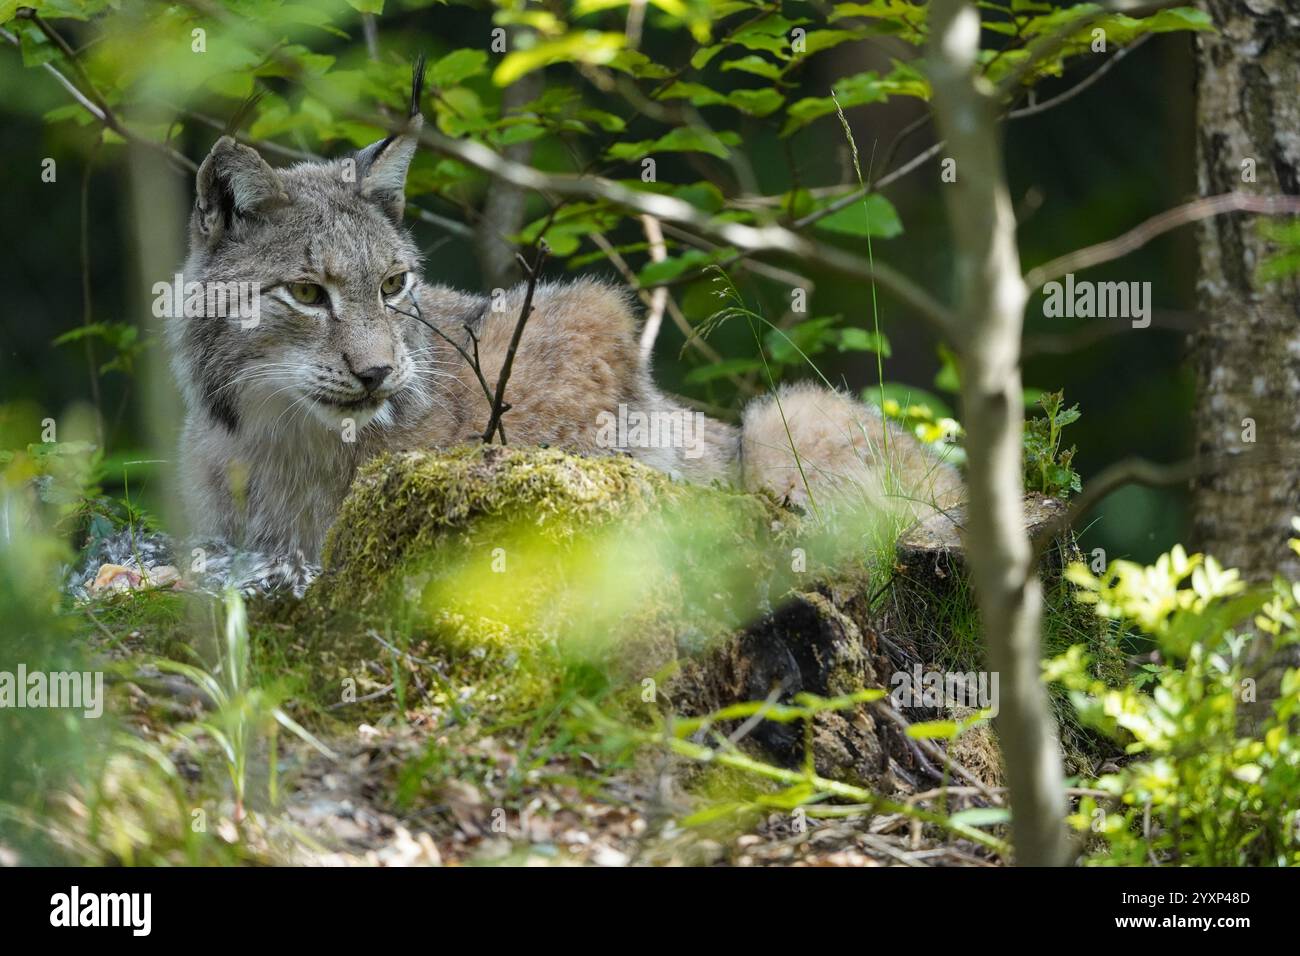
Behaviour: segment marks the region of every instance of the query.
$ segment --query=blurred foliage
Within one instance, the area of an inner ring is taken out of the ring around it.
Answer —
[[[1285,654],[1299,642],[1300,584],[1279,579],[1268,587],[1248,587],[1234,570],[1224,569],[1211,557],[1186,554],[1179,546],[1150,566],[1116,560],[1099,576],[1077,563],[1067,573],[1099,615],[1136,629],[1154,640],[1159,656],[1136,684],[1110,688],[1088,675],[1086,655],[1078,645],[1045,666],[1048,677],[1065,685],[1082,720],[1122,743],[1133,760],[1093,784],[1107,796],[1088,794],[1071,820],[1081,830],[1102,836],[1109,848],[1091,856],[1094,863],[1128,865],[1166,864],[1203,866],[1294,865],[1300,861],[1300,821],[1293,803],[1300,780],[1300,746],[1292,728],[1300,701],[1300,670],[1290,666],[1283,672],[1277,694],[1255,726],[1249,724],[1248,704],[1265,699],[1255,680],[1261,665],[1252,652],[1265,635],[1274,640],[1274,653]],[[1291,539],[1290,546],[1300,551],[1300,539]]]

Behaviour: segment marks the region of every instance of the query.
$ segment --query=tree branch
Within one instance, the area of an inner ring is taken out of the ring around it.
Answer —
[[[639,349],[642,361],[648,363],[652,357],[669,295],[669,290],[665,287],[657,287],[652,291],[650,305],[642,330],[639,343]],[[640,217],[649,248],[649,256],[652,262],[663,262],[667,257],[666,247],[662,230],[658,220],[651,216],[645,215]]]
[[[962,409],[967,433],[969,516],[966,538],[968,562],[978,601],[990,668],[1001,675],[1003,694],[996,723],[1006,761],[1013,810],[1012,827],[1017,863],[1028,865],[1062,865],[1068,852],[1061,760],[1041,673],[1041,588],[1031,562],[1032,548],[1023,524],[1023,405],[1019,347],[1027,290],[1020,276],[1014,219],[1000,154],[997,100],[981,92],[977,66],[981,26],[976,7],[961,0],[933,0],[929,54],[935,119],[959,168],[957,181],[943,186],[956,253],[956,275],[960,309],[968,324],[960,339],[963,360]]]
[[[526,273],[527,285],[523,305],[508,347],[504,362],[499,373],[489,421],[483,436],[483,443],[490,444],[499,431],[503,446],[506,442],[504,431],[501,427],[501,417],[511,407],[504,402],[504,395],[515,357],[525,326],[533,310],[532,302],[542,266],[550,251],[544,240],[539,240],[536,255],[531,265],[521,261]]]
[[[998,98],[1004,98],[1015,91],[1020,85],[1022,80],[1044,61],[1056,55],[1078,34],[1111,14],[1121,13],[1131,17],[1139,17],[1167,7],[1179,5],[1182,0],[1159,0],[1155,2],[1143,2],[1139,0],[1112,0],[1102,5],[1103,9],[1092,11],[1063,23],[1056,31],[1038,36],[1026,47],[1027,55],[1010,70],[997,84]]]
[[[474,141],[453,139],[427,127],[421,134],[422,141],[437,151],[449,155],[502,181],[527,189],[558,195],[602,200],[664,221],[686,225],[708,237],[751,254],[778,253],[821,264],[837,272],[858,278],[872,273],[869,261],[839,248],[814,241],[776,224],[759,227],[717,220],[683,200],[670,196],[640,191],[600,177],[548,173],[507,160],[489,148]],[[953,338],[957,328],[955,318],[946,307],[908,277],[877,261],[873,269],[877,280],[944,335]]]
[[[1053,97],[1009,112],[1007,118],[1013,120],[1025,118],[1040,114],[1074,98],[1095,84],[1127,56],[1150,39],[1151,34],[1145,34],[1126,47],[1121,48],[1111,57],[1105,60],[1102,65],[1073,86]]]
[[[1204,460],[1191,459],[1170,465],[1157,464],[1141,458],[1128,458],[1110,466],[1088,482],[1082,493],[1075,498],[1066,512],[1050,522],[1034,537],[1034,563],[1044,555],[1057,536],[1076,524],[1101,501],[1112,493],[1128,485],[1135,484],[1157,487],[1178,485],[1189,481],[1198,475],[1214,469]]]
[[[127,141],[141,145],[158,152],[191,173],[197,173],[198,165],[182,154],[166,145],[152,141],[133,132],[121,122],[107,105],[101,105],[102,97],[90,86],[90,95],[84,93],[51,63],[47,62],[41,66],[54,77],[80,106],[104,126],[110,129]],[[21,43],[16,35],[0,27],[0,37],[21,50]],[[33,13],[30,18],[39,25],[45,22]],[[71,63],[78,72],[80,68],[72,59]],[[46,30],[54,31],[46,25]]]
[[[1071,252],[1029,271],[1025,276],[1025,284],[1033,289],[1068,274],[1119,258],[1142,247],[1152,239],[1181,226],[1229,212],[1248,212],[1260,214],[1300,214],[1300,196],[1256,196],[1235,192],[1199,199],[1160,213],[1116,238]]]

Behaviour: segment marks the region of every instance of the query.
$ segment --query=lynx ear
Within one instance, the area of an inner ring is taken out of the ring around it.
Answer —
[[[408,170],[418,144],[423,122],[419,106],[424,81],[425,59],[421,54],[413,66],[411,95],[407,121],[401,132],[368,146],[357,155],[357,172],[360,195],[378,204],[389,218],[398,224],[402,220],[405,201],[405,184]]]
[[[254,149],[238,143],[230,136],[221,136],[198,170],[196,186],[195,225],[199,234],[212,243],[242,219],[256,216],[275,206],[289,200],[279,176]]]

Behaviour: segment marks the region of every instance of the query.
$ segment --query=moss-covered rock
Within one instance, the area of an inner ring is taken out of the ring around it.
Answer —
[[[374,459],[359,475],[325,544],[323,574],[308,593],[308,603],[331,613],[383,619],[437,634],[441,643],[456,649],[511,655],[556,650],[563,656],[616,664],[624,677],[650,677],[675,658],[678,646],[692,646],[731,632],[761,612],[773,583],[775,549],[785,526],[778,510],[763,498],[727,490],[683,484],[623,457],[586,458],[546,449],[475,446],[439,453],[407,453]]]
[[[303,611],[337,631],[341,621],[364,621],[350,633],[402,635],[401,645],[448,664],[450,682],[491,685],[493,697],[521,710],[622,686],[633,711],[649,706],[698,715],[738,702],[776,696],[786,702],[803,691],[828,698],[883,686],[892,666],[873,624],[870,574],[862,560],[865,522],[834,529],[804,521],[765,498],[726,489],[680,483],[624,457],[585,458],[547,449],[477,446],[440,453],[409,453],[380,457],[363,468],[326,543],[323,573],[307,594]],[[863,709],[819,714],[807,739],[801,726],[763,721],[746,737],[780,762],[797,766],[809,741],[820,773],[871,785],[887,781],[891,760],[903,767],[911,760],[898,732]],[[639,695],[649,678],[655,693]]]

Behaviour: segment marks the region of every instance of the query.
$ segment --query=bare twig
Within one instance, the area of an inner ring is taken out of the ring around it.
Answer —
[[[1248,212],[1260,214],[1300,214],[1300,196],[1255,196],[1243,193],[1226,193],[1196,200],[1158,214],[1116,238],[1071,252],[1029,271],[1025,276],[1025,284],[1033,289],[1068,274],[1119,258],[1140,248],[1152,239],[1181,226],[1229,212]]]
[[[543,240],[539,240],[536,255],[531,265],[521,261],[525,271],[527,283],[523,305],[508,347],[504,361],[499,373],[489,421],[482,437],[483,443],[490,444],[499,431],[503,446],[506,442],[504,431],[500,426],[502,415],[511,407],[504,402],[504,395],[520,340],[533,309],[532,302],[542,267],[549,253],[549,248]]]
[[[1057,334],[1050,333],[1027,335],[1023,339],[1021,353],[1023,358],[1041,355],[1061,355],[1070,354],[1116,335],[1128,333],[1131,329],[1130,324],[1089,322],[1070,332]],[[1201,315],[1177,310],[1152,310],[1150,329],[1185,334],[1196,329],[1204,319]]]
[[[474,372],[490,406],[493,401],[494,395],[483,374],[478,353],[478,340],[472,328],[467,324],[463,327],[474,347],[472,356],[465,348],[436,326],[424,318],[416,297],[413,294],[410,298],[414,311],[410,312],[399,308],[391,303],[386,303],[389,309],[403,316],[414,319],[453,348],[461,356]]]
[[[31,20],[62,52],[69,65],[85,86],[85,93],[50,62],[42,63],[43,68],[52,75],[79,104],[102,124],[129,142],[137,143],[165,155],[173,162],[192,172],[197,172],[198,166],[192,160],[165,144],[159,143],[137,134],[122,123],[83,71],[74,53],[58,33],[31,8],[19,8],[16,17]],[[21,44],[17,36],[0,27],[0,37],[21,50]]]
[[[366,634],[393,653],[419,665],[431,667],[438,671],[443,666],[440,662],[424,659],[411,654],[386,640],[374,629],[368,629]]]
[[[1170,465],[1157,464],[1141,458],[1128,458],[1108,467],[1088,482],[1082,493],[1075,498],[1067,511],[1040,530],[1034,540],[1035,563],[1050,547],[1056,536],[1073,526],[1106,497],[1115,491],[1132,484],[1138,484],[1155,487],[1183,484],[1202,474],[1214,470],[1223,463],[1222,458],[1210,459],[1191,459]]]
[[[651,294],[651,300],[645,323],[642,329],[639,346],[642,361],[647,363],[651,359],[669,296],[669,290],[665,287],[656,287]],[[641,221],[649,247],[649,254],[652,262],[663,262],[667,257],[666,247],[661,226],[656,218],[643,214]]]
[[[80,200],[80,257],[83,309],[84,349],[87,362],[92,400],[95,410],[98,441],[101,449],[105,447],[105,427],[97,361],[95,353],[93,338],[88,332],[92,322],[92,292],[90,274],[89,233],[89,214],[88,205],[91,175],[99,145],[97,141],[86,160],[82,176]]]
[[[386,696],[394,690],[395,685],[391,682],[373,692],[361,696],[349,701],[340,701],[327,706],[326,710],[335,710],[354,704],[363,703],[379,699]]]
[[[1120,49],[1100,66],[1075,85],[1055,96],[1009,112],[1006,117],[1013,120],[1025,118],[1045,112],[1077,96],[1095,84],[1127,56],[1150,39],[1151,34],[1145,34],[1126,47]]]
[[[934,744],[931,740],[915,738],[918,745],[928,756],[942,764],[991,802],[997,804],[1002,804],[1002,799],[985,784],[964,767],[951,758],[943,749]],[[908,729],[911,725],[907,719],[890,705],[886,699],[873,701],[873,707],[898,727],[906,737]]]

